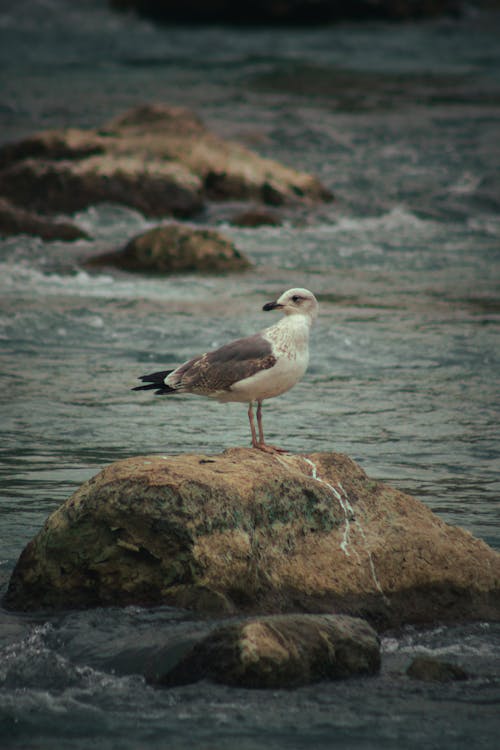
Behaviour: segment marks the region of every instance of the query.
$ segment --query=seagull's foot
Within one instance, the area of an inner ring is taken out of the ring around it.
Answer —
[[[282,449],[276,446],[270,445],[266,443],[262,442],[260,443],[258,442],[253,445],[254,448],[270,454],[285,454],[289,452],[287,449]]]

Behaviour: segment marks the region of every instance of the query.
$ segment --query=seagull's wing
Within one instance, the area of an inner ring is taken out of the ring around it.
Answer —
[[[259,333],[252,336],[236,340],[215,350],[203,354],[190,360],[179,367],[166,379],[167,384],[179,391],[206,394],[230,389],[232,385],[261,371],[273,367],[276,361],[270,341]]]

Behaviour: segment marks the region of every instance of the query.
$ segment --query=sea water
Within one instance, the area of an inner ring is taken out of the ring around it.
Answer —
[[[92,206],[71,218],[93,238],[69,244],[21,236],[0,241],[0,477],[0,581],[3,592],[18,555],[52,512],[84,481],[116,459],[153,453],[216,452],[250,443],[245,405],[223,405],[187,396],[168,401],[130,391],[139,375],[178,364],[191,356],[266,326],[276,318],[260,308],[286,288],[305,285],[319,297],[321,310],[311,340],[311,364],[304,380],[289,393],[264,405],[265,438],[297,453],[339,450],[356,459],[368,474],[414,494],[448,523],[462,526],[499,549],[499,480],[500,52],[500,17],[472,13],[463,19],[392,25],[366,23],[307,29],[160,28],[130,15],[114,15],[103,2],[25,1],[0,5],[1,136],[4,143],[45,128],[97,126],[130,107],[149,101],[184,105],[196,110],[213,130],[294,167],[317,174],[336,196],[334,203],[285,211],[283,226],[242,229],[228,223],[238,205],[211,205],[197,221],[223,230],[256,266],[245,275],[159,278],[83,270],[87,257],[120,246],[154,222],[119,205]],[[406,630],[382,637],[383,665],[380,676],[316,685],[292,691],[251,691],[201,684],[156,691],[143,680],[144,665],[158,647],[158,634],[203,634],[209,625],[177,610],[128,608],[26,616],[0,611],[0,735],[2,747],[23,748],[243,748],[492,748],[498,736],[500,627],[491,623]],[[412,682],[404,673],[413,656],[424,653],[459,663],[473,675],[467,682],[437,685]]]

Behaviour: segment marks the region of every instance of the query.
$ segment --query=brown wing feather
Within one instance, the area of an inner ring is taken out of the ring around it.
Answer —
[[[276,359],[272,352],[271,344],[259,334],[250,337],[237,340],[215,350],[194,358],[178,369],[177,373],[179,385],[179,389],[199,393],[209,393],[216,390],[229,390],[233,384],[253,375],[262,370],[269,369],[276,363]]]

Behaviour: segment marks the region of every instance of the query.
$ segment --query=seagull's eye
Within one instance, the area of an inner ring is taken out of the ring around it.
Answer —
[[[292,301],[296,303],[301,301],[303,298],[298,295],[294,295],[292,298]]]

